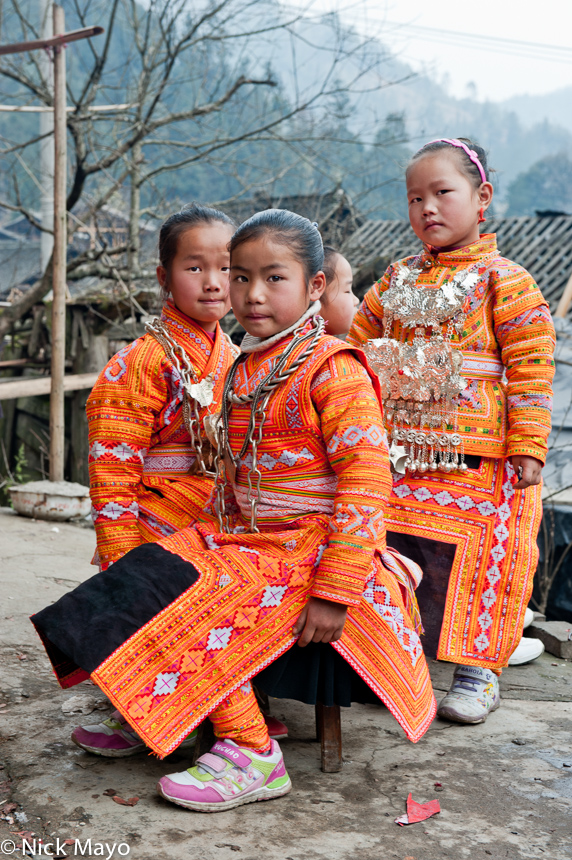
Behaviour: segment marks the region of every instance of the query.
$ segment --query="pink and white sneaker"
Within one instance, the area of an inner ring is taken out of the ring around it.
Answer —
[[[157,785],[158,792],[166,799],[176,804],[195,811],[210,812],[224,811],[248,803],[280,797],[290,792],[291,782],[285,767],[281,750],[277,742],[272,739],[270,754],[260,754],[246,747],[239,747],[232,739],[217,740],[210,752],[199,758],[195,766],[179,773],[170,774],[162,778]]]
[[[121,715],[118,711],[114,711],[109,718],[98,724],[89,726],[78,727],[72,732],[71,739],[78,746],[88,752],[106,757],[122,758],[131,756],[149,749],[144,742]],[[177,749],[181,750],[193,747],[196,742],[198,729],[194,729],[181,743]]]

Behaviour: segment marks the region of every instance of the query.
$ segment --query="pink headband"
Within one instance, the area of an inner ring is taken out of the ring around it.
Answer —
[[[455,147],[463,149],[471,161],[478,168],[481,179],[483,183],[488,181],[483,167],[475,151],[468,148],[468,146],[463,142],[457,139],[447,139],[443,138],[433,140],[421,147],[420,151],[433,143],[442,142],[449,144]]]

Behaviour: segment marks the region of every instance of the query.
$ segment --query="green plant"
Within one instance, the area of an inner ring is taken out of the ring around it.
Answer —
[[[15,464],[13,472],[15,482],[19,484],[24,483],[26,479],[25,472],[28,462],[25,453],[25,447],[23,442],[17,452],[15,459]]]

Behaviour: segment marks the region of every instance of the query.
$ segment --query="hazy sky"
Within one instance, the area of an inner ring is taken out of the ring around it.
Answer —
[[[313,10],[338,9],[344,17],[364,32],[373,33],[378,26],[380,34],[399,56],[420,71],[423,67],[432,70],[439,80],[448,75],[450,94],[461,96],[466,94],[468,85],[474,82],[479,99],[501,100],[522,93],[541,94],[572,84],[572,0],[491,0],[389,0],[311,0]],[[506,44],[504,39],[545,44],[546,49]],[[455,31],[469,34],[469,39],[462,40],[440,36],[443,31]],[[478,42],[478,36],[495,37],[494,43]],[[413,25],[411,29],[394,27],[394,24]]]

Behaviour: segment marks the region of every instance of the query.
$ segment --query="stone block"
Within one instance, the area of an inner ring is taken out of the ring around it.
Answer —
[[[552,654],[561,659],[572,661],[572,623],[563,621],[535,621],[526,631],[528,635],[541,640],[544,644],[547,651]]]

